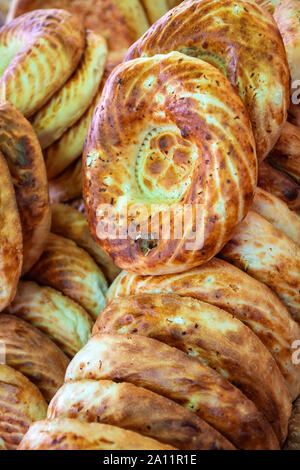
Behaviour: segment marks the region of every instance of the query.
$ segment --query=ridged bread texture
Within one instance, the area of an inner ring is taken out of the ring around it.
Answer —
[[[97,92],[103,75],[107,54],[107,47],[105,39],[101,36],[91,31],[87,31],[86,38],[86,46],[81,60],[75,72],[65,84],[33,118],[32,123],[34,129],[39,139],[42,149],[47,148],[63,135],[65,131],[76,123],[82,116],[88,108]]]
[[[105,450],[109,451],[124,450],[175,450],[172,446],[164,445],[159,442],[136,433],[113,426],[96,423],[83,423],[77,420],[67,419],[59,419],[51,421],[43,421],[33,424],[19,446],[18,450]]]
[[[51,420],[58,418],[68,418],[77,419],[83,422],[99,422],[116,426],[133,431],[180,449],[187,450],[233,450],[234,446],[212,427],[189,410],[162,396],[145,389],[126,382],[118,383],[108,380],[82,380],[66,383],[57,393],[51,402],[48,409],[47,418]]]
[[[107,303],[118,297],[124,297],[139,294],[156,294],[171,293],[200,300],[216,306],[226,311],[247,325],[257,336],[273,356],[284,378],[293,398],[296,399],[300,393],[300,365],[294,364],[291,359],[293,353],[292,346],[294,342],[300,340],[300,327],[294,320],[275,294],[266,286],[232,265],[220,259],[215,258],[202,266],[180,274],[157,276],[141,276],[131,273],[123,272],[116,279],[110,288],[107,295]]]
[[[65,371],[69,361],[62,351],[48,338],[37,329],[28,323],[21,319],[12,315],[1,313],[0,318],[0,340],[5,348],[5,356],[6,364],[12,367],[23,374],[37,386],[46,400],[49,402],[63,383]]]
[[[299,185],[300,183],[300,128],[288,122],[287,122],[284,127],[279,140],[270,155],[269,158],[272,164],[277,168],[292,177],[295,182]],[[299,61],[299,68],[300,66],[300,59]],[[300,30],[299,32],[299,38],[300,36]],[[300,24],[300,18],[299,21]]]
[[[161,18],[130,49],[124,60],[129,60],[139,57],[147,57],[176,50],[211,63],[216,67],[227,77],[238,92],[247,108],[251,121],[256,142],[258,159],[263,160],[274,146],[280,134],[282,127],[286,120],[289,105],[290,85],[290,77],[286,54],[280,33],[274,19],[253,1],[229,0],[187,0]]]
[[[14,185],[17,203],[22,226],[23,242],[23,261],[22,274],[26,273],[40,257],[42,253],[50,231],[51,217],[48,190],[48,184],[45,165],[40,145],[36,135],[31,125],[15,107],[10,102],[0,103],[0,148],[6,159]]]
[[[77,67],[85,46],[85,30],[83,25],[77,17],[63,10],[51,9],[49,10],[37,10],[18,17],[1,28],[0,33],[0,96],[2,101],[7,100],[13,103],[22,113],[26,117],[33,115],[64,84]]]
[[[32,422],[41,420],[46,417],[47,409],[47,403],[36,386],[32,383],[21,373],[6,365],[0,364],[0,441],[3,441],[7,450],[15,450],[20,442],[24,434],[26,433]]]
[[[1,234],[0,279],[1,286],[0,297],[0,311],[3,311],[10,303],[13,299],[15,295],[19,279],[21,275],[23,258],[23,249],[22,228],[14,189],[10,173],[4,155],[0,152],[0,205],[1,227]]]
[[[105,379],[129,382],[137,386],[143,387],[153,392],[158,393],[182,405],[198,415],[220,432],[238,448],[255,449],[278,448],[278,442],[271,426],[250,400],[246,397],[224,377],[199,360],[154,339],[138,335],[114,334],[96,334],[89,342],[75,357],[70,364],[66,373],[66,381],[86,379],[100,380]]]
[[[66,204],[52,204],[52,232],[58,235],[71,239],[80,247],[87,251],[100,267],[109,282],[112,282],[120,272],[120,269],[113,263],[111,259],[95,242],[90,234],[88,222],[84,214],[83,214],[76,209]]]
[[[80,305],[95,319],[97,318],[102,309],[105,304],[105,298],[107,290],[107,282],[100,268],[86,251],[79,247],[72,240],[50,233],[43,255],[33,267],[28,274],[28,279],[33,280],[41,284],[53,287],[72,299]]]
[[[109,55],[109,62],[115,63],[121,62],[128,49],[140,36],[146,32],[149,27],[149,22],[140,0],[36,0],[13,0],[8,17],[8,21],[18,16],[33,10],[44,8],[60,8],[77,15],[84,26],[104,36],[108,43]]]
[[[300,60],[300,37],[299,32],[300,10],[300,0],[256,0],[256,2],[267,10],[273,15],[282,36],[286,50],[292,79],[292,88],[293,86],[293,82],[300,80],[300,72],[299,68]]]
[[[41,286],[36,283],[28,281],[21,281],[18,286],[17,294],[7,311],[13,315],[23,319],[44,333],[58,345],[68,356],[73,357],[87,342],[91,334],[93,322],[90,316],[80,305],[76,303],[70,298],[52,288],[45,286]]]
[[[291,411],[291,399],[283,378],[273,358],[253,332],[246,326],[227,312],[206,303],[186,297],[185,298],[172,294],[144,294],[117,299],[108,305],[101,313],[93,329],[93,334],[101,333],[120,334],[136,334],[156,339],[178,349],[208,365],[241,390],[248,397],[265,416],[272,426],[281,444],[285,441],[287,433],[287,426]]]
[[[234,229],[247,213],[252,202],[257,176],[257,165],[254,140],[248,115],[240,98],[226,78],[209,63],[176,52],[168,54],[138,59],[119,65],[109,77],[93,117],[84,150],[84,194],[91,231],[98,243],[112,258],[119,267],[144,274],[162,274],[183,271],[207,261],[213,257],[230,238]],[[171,231],[169,239],[163,236],[160,223],[154,241],[149,232],[150,221],[170,214],[171,222]],[[103,236],[109,218],[106,213],[107,204],[111,208],[112,216],[116,218],[117,232]],[[131,226],[138,229],[131,234],[130,230],[123,236],[122,232]],[[183,214],[186,206],[190,206],[190,212]],[[139,215],[136,206],[141,207]],[[171,213],[175,206],[175,216]]]
[[[299,293],[300,281],[300,247],[263,217],[254,211],[250,211],[245,219],[238,227],[229,243],[225,246],[220,255],[224,259],[240,268],[261,282],[265,283],[278,295],[282,302],[288,309],[298,323],[300,323],[300,297]]]

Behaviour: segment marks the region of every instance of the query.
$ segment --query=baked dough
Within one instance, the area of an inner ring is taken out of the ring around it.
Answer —
[[[87,31],[86,38],[86,46],[80,63],[77,69],[61,89],[57,91],[38,113],[33,117],[32,122],[33,127],[39,139],[42,149],[47,148],[62,136],[67,129],[74,125],[82,116],[91,104],[99,88],[103,74],[107,55],[107,47],[105,39],[101,36],[91,31]]]
[[[294,407],[293,414],[290,421],[289,428],[289,433],[287,441],[285,447],[286,450],[300,450],[300,398],[295,402]]]
[[[69,365],[66,374],[66,381],[85,379],[101,380],[106,379],[129,382],[160,394],[184,406],[198,415],[220,432],[238,448],[249,449],[273,449],[278,448],[278,443],[271,426],[251,401],[247,398],[224,377],[198,360],[178,350],[153,339],[137,335],[121,335],[99,334],[92,337],[88,344],[79,352]]]
[[[228,80],[210,64],[174,51],[169,54],[136,60],[122,64],[115,69],[106,83],[101,99],[94,113],[84,150],[84,195],[92,234],[99,244],[112,258],[119,267],[143,274],[163,274],[183,271],[210,260],[230,238],[235,227],[246,214],[251,204],[257,177],[257,165],[254,140],[249,119],[242,101],[232,88]],[[170,216],[171,237],[165,237],[160,223],[155,234],[150,233],[150,222]],[[114,218],[113,227],[117,226],[117,233],[103,233],[109,220],[106,213],[107,204]]]
[[[49,181],[49,195],[51,203],[67,202],[79,197],[82,195],[82,158],[80,157],[73,163],[69,166],[57,177]]]
[[[291,414],[291,397],[276,363],[268,351],[252,331],[241,322],[225,311],[203,302],[186,297],[185,298],[172,294],[145,294],[116,299],[102,311],[93,329],[93,334],[101,333],[136,334],[153,338],[176,348],[210,366],[238,388],[248,397],[265,416],[271,424],[282,445],[286,441],[288,420]]]
[[[16,296],[12,304],[8,307],[7,311],[15,316],[21,318],[34,326],[44,333],[58,345],[68,356],[73,357],[87,342],[90,337],[93,323],[91,318],[84,309],[70,298],[49,287],[41,286],[33,282],[23,281],[19,283]]]
[[[300,10],[300,0],[256,0],[256,2],[270,12],[274,17],[278,25],[286,49],[292,80],[292,86],[294,81],[300,80],[300,73],[299,69],[300,63],[300,36],[299,32]]]
[[[77,17],[63,10],[37,10],[15,19],[0,29],[0,95],[1,101],[11,101],[25,117],[33,115],[64,84],[76,68],[84,50],[85,42],[85,28]]]
[[[51,215],[49,201],[47,176],[42,152],[37,138],[30,124],[16,108],[10,102],[0,103],[0,148],[6,159],[14,185],[19,212],[22,226],[23,240],[23,261],[22,274],[26,273],[40,257],[42,253],[50,231]]]
[[[21,373],[6,365],[0,364],[0,438],[4,443],[7,450],[15,450],[20,442],[23,436],[27,431],[32,422],[41,420],[46,417],[47,409],[47,404],[37,387],[32,383]]]
[[[141,2],[144,7],[148,17],[151,24],[155,22],[166,13],[169,9],[168,0],[141,0]]]
[[[232,265],[220,259],[215,258],[207,264],[180,274],[161,276],[140,276],[135,274],[124,272],[119,275],[110,288],[107,295],[107,303],[117,297],[123,297],[138,294],[146,294],[171,293],[200,300],[216,306],[228,312],[248,326],[258,337],[274,357],[294,400],[300,393],[300,364],[293,364],[291,358],[293,353],[292,346],[294,342],[300,340],[300,327],[292,318],[288,311],[273,292],[266,286]]]
[[[48,338],[30,324],[19,318],[9,314],[0,314],[0,341],[5,345],[6,359],[7,364],[22,373],[34,383],[40,390],[47,401],[50,401],[56,392],[63,383],[65,371],[69,361],[62,351]]]
[[[256,212],[262,216],[272,224],[276,228],[292,240],[300,247],[300,217],[296,213],[289,209],[287,205],[277,197],[267,192],[260,188],[257,188],[252,208]]]
[[[230,0],[187,0],[168,13],[149,29],[147,33],[130,48],[125,60],[129,60],[139,57],[148,57],[160,53],[167,53],[175,50],[210,62],[224,73],[239,93],[248,110],[252,125],[257,147],[257,153],[259,161],[263,160],[274,146],[286,121],[290,95],[290,75],[285,50],[279,30],[272,16],[252,1]]]
[[[4,310],[10,303],[13,299],[15,295],[22,268],[23,253],[22,232],[21,223],[16,200],[15,193],[9,170],[5,159],[0,150],[0,209],[1,231],[1,246],[0,269],[0,283],[1,287],[0,296],[0,312]]]
[[[77,419],[83,422],[99,422],[116,426],[136,432],[182,450],[233,450],[234,446],[213,428],[190,411],[170,400],[143,388],[135,386],[129,383],[118,383],[107,380],[96,381],[90,380],[82,380],[75,382],[69,382],[60,389],[49,405],[47,417],[50,421],[57,418],[68,418]]]
[[[300,322],[300,249],[298,245],[277,229],[264,218],[255,212],[251,210],[236,230],[234,235],[230,241],[225,247],[220,254],[222,258],[232,263],[252,276],[270,287],[279,297],[283,303],[289,310],[299,324]]]
[[[13,0],[8,17],[8,21],[29,11],[44,8],[61,8],[77,15],[84,26],[104,36],[108,42],[109,58],[110,62],[121,62],[130,45],[149,29],[149,24],[144,10],[139,0],[35,0]]]
[[[18,448],[20,450],[108,450],[112,451],[127,450],[175,450],[174,448],[133,432],[121,429],[117,427],[104,424],[92,423],[83,423],[77,420],[67,419],[59,419],[52,421],[41,421],[32,425]]]
[[[72,240],[51,233],[48,238],[47,244],[41,258],[31,270],[28,274],[28,278],[45,285],[53,287],[80,304],[95,320],[105,305],[105,298],[107,290],[107,282],[100,268],[85,250],[78,247]]]
[[[296,211],[300,211],[300,186],[290,177],[284,173],[274,168],[266,160],[260,164],[259,169],[259,174],[258,181],[259,187],[283,200],[288,206],[292,210]]]
[[[286,122],[282,132],[279,140],[276,145],[274,149],[271,153],[269,158],[272,164],[289,175],[300,185],[300,128],[288,122]],[[300,36],[300,30],[299,32],[299,38]],[[300,16],[299,21],[300,23]],[[299,66],[300,68],[300,61]]]
[[[120,272],[120,269],[113,263],[111,259],[95,242],[92,238],[89,229],[88,223],[85,215],[78,210],[66,204],[54,204],[52,207],[52,232],[58,235],[71,239],[80,247],[87,251],[100,267],[109,282],[112,282]]]

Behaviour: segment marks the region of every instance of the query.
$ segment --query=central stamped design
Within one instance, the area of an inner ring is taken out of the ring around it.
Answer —
[[[194,144],[181,136],[179,129],[170,127],[170,129],[153,128],[145,137],[139,151],[136,163],[136,179],[139,189],[145,198],[151,200],[151,202],[162,202],[173,203],[180,200],[180,199],[190,185],[195,161],[198,155],[197,148]]]

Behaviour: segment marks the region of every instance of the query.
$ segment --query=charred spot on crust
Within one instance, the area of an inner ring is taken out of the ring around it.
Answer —
[[[159,240],[145,239],[140,239],[138,242],[140,251],[146,256],[148,255],[150,251],[151,251],[159,246]]]

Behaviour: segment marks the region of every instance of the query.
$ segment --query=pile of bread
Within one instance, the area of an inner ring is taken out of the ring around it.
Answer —
[[[13,0],[5,26],[0,29],[0,179],[1,248],[0,347],[4,344],[5,365],[0,365],[0,449],[56,449],[167,450],[300,448],[300,363],[299,358],[300,330],[300,165],[300,113],[294,97],[300,74],[300,0],[195,0],[175,1],[75,0]],[[119,230],[134,226],[134,236],[104,237],[98,226],[109,227],[110,220],[103,205],[112,206]],[[170,214],[170,237],[161,237],[162,220],[174,205],[178,212]],[[180,212],[191,207],[181,238],[174,235],[183,227]],[[156,217],[159,232],[154,239],[150,227]],[[139,209],[156,207],[154,215]],[[82,187],[85,209],[81,204]]]

